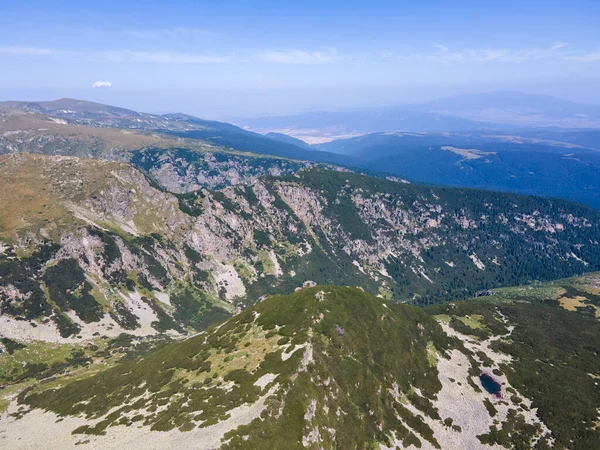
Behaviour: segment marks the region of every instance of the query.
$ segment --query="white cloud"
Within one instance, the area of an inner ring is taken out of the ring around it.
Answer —
[[[92,88],[99,88],[103,89],[110,88],[112,87],[112,83],[107,81],[95,81],[97,82],[93,83]]]
[[[337,53],[336,49],[330,49],[326,51],[317,51],[311,52],[293,49],[292,50],[278,51],[271,51],[259,52],[255,54],[255,57],[264,61],[285,64],[322,64],[329,63],[343,59]]]
[[[126,61],[148,63],[192,64],[219,64],[231,62],[234,58],[233,55],[226,55],[218,56],[188,53],[158,52],[144,52],[127,51],[123,52],[114,52],[113,56],[124,59]]]

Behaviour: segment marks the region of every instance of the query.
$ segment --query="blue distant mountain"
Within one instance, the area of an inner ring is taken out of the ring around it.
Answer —
[[[261,132],[278,131],[295,136],[306,134],[317,136],[346,136],[388,131],[411,132],[456,132],[490,130],[505,131],[522,130],[529,127],[600,128],[600,105],[578,103],[547,96],[508,91],[497,91],[487,93],[458,95],[431,101],[400,106],[336,112],[313,112],[296,115],[239,119],[234,121],[239,125]]]
[[[339,112],[314,112],[297,115],[250,118],[237,120],[237,124],[259,132],[275,132],[279,131],[294,135],[309,134],[327,136],[340,136],[352,134],[362,134],[385,131],[428,132],[489,130],[506,130],[510,128],[502,125],[468,119],[442,114],[414,111],[404,108],[387,108]]]
[[[528,126],[580,128],[600,128],[600,105],[580,103],[559,99],[551,96],[508,91],[495,91],[486,93],[457,95],[427,102],[410,105],[408,108],[414,111],[443,114],[465,118],[473,120],[509,124],[521,127]]]
[[[420,182],[506,191],[537,195],[561,197],[582,202],[600,209],[600,150],[600,131],[572,132],[538,131],[523,135],[479,133],[378,133],[322,144],[317,147],[326,152],[344,155],[359,161],[361,166],[373,170],[384,171]]]

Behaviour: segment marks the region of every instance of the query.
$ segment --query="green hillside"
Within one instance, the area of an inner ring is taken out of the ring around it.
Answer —
[[[372,297],[359,289],[324,286],[303,289],[289,296],[274,296],[198,336],[168,345],[152,353],[72,382],[67,379],[43,380],[24,390],[10,410],[15,423],[42,420],[51,436],[70,436],[70,442],[120,445],[147,442],[150,449],[168,445],[187,446],[196,439],[221,448],[388,448],[411,445],[449,449],[455,443],[471,446],[495,443],[507,448],[532,448],[592,448],[599,435],[594,414],[598,407],[594,377],[600,373],[598,362],[598,319],[589,314],[587,306],[575,311],[561,307],[564,298],[585,293],[591,306],[598,303],[591,291],[600,278],[591,278],[496,291],[488,297],[422,309]],[[498,398],[485,392],[478,378],[483,371],[502,381],[502,395]]]
[[[472,190],[432,188],[343,172],[309,169],[287,176],[257,178],[253,186],[237,185],[218,191],[203,190],[182,194],[171,193],[134,168],[123,163],[34,155],[10,155],[0,158],[4,177],[0,182],[0,205],[4,213],[0,218],[0,276],[4,285],[0,306],[8,323],[4,336],[14,340],[31,335],[32,327],[52,341],[93,338],[95,333],[113,338],[124,332],[147,336],[164,332],[179,333],[200,330],[267,295],[292,293],[296,288],[313,284],[358,285],[372,294],[421,305],[468,297],[489,288],[558,278],[600,268],[600,214],[590,208],[564,201]]]

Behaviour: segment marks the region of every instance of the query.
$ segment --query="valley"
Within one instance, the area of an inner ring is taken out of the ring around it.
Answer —
[[[553,279],[600,268],[599,212],[568,202],[479,191],[431,188],[339,171],[307,168],[290,175],[260,177],[250,185],[229,186],[218,192],[205,189],[178,194],[170,192],[127,163],[35,155],[9,155],[0,158],[0,167],[5,175],[0,204],[5,212],[1,222],[3,244],[0,265],[6,298],[3,303],[4,320],[11,323],[9,329],[30,329],[26,322],[53,318],[39,327],[66,338],[94,325],[113,329],[112,336],[126,330],[144,329],[147,335],[160,327],[181,332],[182,328],[200,330],[210,322],[210,317],[220,318],[254,302],[266,294],[289,293],[306,283],[356,285],[387,298],[423,304],[472,295],[481,290],[538,279]],[[527,253],[532,257],[523,261],[521,254]]]
[[[599,1],[298,1],[284,2],[146,1],[0,1],[0,450],[600,450],[600,98]]]

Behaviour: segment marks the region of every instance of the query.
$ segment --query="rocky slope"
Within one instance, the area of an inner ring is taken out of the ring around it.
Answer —
[[[0,154],[43,154],[55,156],[72,156],[105,160],[130,162],[154,178],[171,191],[178,192],[187,192],[204,188],[218,189],[239,183],[248,184],[260,176],[292,174],[303,168],[314,166],[330,167],[323,163],[315,163],[249,152],[227,147],[228,141],[219,138],[231,128],[243,134],[244,130],[225,124],[218,124],[217,129],[198,125],[205,122],[210,125],[214,123],[183,115],[157,116],[165,123],[147,119],[147,115],[127,110],[122,113],[112,113],[112,109],[121,109],[92,103],[92,113],[85,108],[86,102],[77,110],[51,108],[37,104],[8,102],[8,106],[0,106]],[[211,130],[205,140],[197,138],[189,139],[168,134],[177,131],[197,129],[176,125],[183,123],[195,123],[203,129]],[[134,127],[120,121],[124,117],[134,118],[145,117]],[[266,142],[275,149],[279,146],[274,140],[259,137],[252,141],[259,144]],[[232,143],[245,150],[243,142]],[[161,131],[152,131],[159,126]],[[71,106],[77,109],[78,103]]]
[[[58,117],[28,112],[18,109],[0,106],[0,154],[13,153],[37,153],[53,155],[74,156],[93,158],[123,158],[128,152],[148,147],[165,148],[175,145],[178,140],[154,133],[113,128],[99,128],[79,125]]]
[[[268,175],[277,176],[294,174],[300,170],[312,167],[333,168],[333,166],[261,155],[207,148],[203,151],[186,148],[171,148],[167,150],[156,148],[149,148],[132,154],[130,161],[132,165],[141,170],[170,192],[179,193],[186,193],[199,190],[203,188],[214,189],[222,189],[229,186],[241,184],[252,184],[262,177]]]
[[[8,448],[29,448],[43,442],[49,447],[120,448],[143,446],[147,448],[371,448],[376,449],[411,448],[473,449],[482,448],[593,448],[599,437],[597,383],[600,374],[597,319],[584,310],[566,310],[553,298],[569,298],[575,286],[588,291],[581,303],[596,305],[597,280],[572,282],[533,289],[496,290],[489,297],[427,309],[417,308],[368,295],[359,289],[324,286],[303,289],[287,297],[271,297],[197,336],[170,345],[148,355],[96,373],[88,372],[72,379],[58,377],[42,379],[11,397],[0,419],[0,442]],[[487,377],[500,386],[492,395],[481,381]],[[571,356],[569,365],[557,363]],[[548,393],[548,382],[558,390]]]
[[[197,331],[268,294],[289,293],[308,283],[356,285],[384,297],[424,304],[474,294],[479,290],[537,279],[550,279],[600,268],[599,224],[600,214],[588,208],[567,202],[479,191],[431,188],[334,171],[305,170],[289,176],[259,178],[251,185],[230,186],[220,191],[203,190],[182,194],[172,194],[128,164],[63,157],[32,155],[8,155],[0,158],[0,169],[5,176],[0,181],[0,237],[2,244],[0,255],[2,334],[9,339],[41,339],[51,342],[78,341],[100,335],[115,337],[123,331],[140,335]]]
[[[141,130],[147,130],[166,129],[183,131],[201,129],[233,129],[238,127],[224,123],[203,120],[182,114],[174,114],[160,115],[143,113],[127,109],[98,103],[75,99],[64,98],[53,101],[31,102],[9,101],[0,103],[0,107],[8,108],[29,113],[51,116],[70,124],[107,128],[106,127]]]

